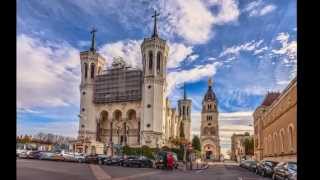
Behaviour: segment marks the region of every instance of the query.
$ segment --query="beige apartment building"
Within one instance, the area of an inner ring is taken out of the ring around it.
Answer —
[[[297,137],[296,139],[297,131],[297,80],[295,77],[281,93],[275,92],[269,92],[262,103],[255,111],[253,115],[254,117],[254,155],[257,160],[267,159],[279,161],[293,160],[296,161],[297,143]]]

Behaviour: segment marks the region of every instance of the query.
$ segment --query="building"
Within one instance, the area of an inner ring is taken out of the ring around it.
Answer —
[[[155,13],[153,33],[151,37],[145,38],[141,45],[142,61],[142,69],[136,69],[131,67],[126,64],[125,60],[119,57],[114,59],[112,63],[104,58],[96,51],[95,44],[95,30],[92,31],[92,41],[90,50],[86,51],[80,53],[81,67],[81,76],[80,92],[81,92],[79,132],[78,140],[73,145],[76,151],[101,154],[104,153],[113,154],[114,147],[120,147],[126,145],[133,147],[139,147],[145,145],[154,148],[159,148],[163,146],[170,146],[170,140],[179,137],[183,135],[187,140],[191,141],[191,100],[187,99],[186,94],[178,103],[178,111],[170,106],[170,100],[166,98],[167,84],[167,67],[169,47],[165,39],[160,38],[157,32],[157,24],[156,19],[157,15]],[[105,68],[107,63],[111,63],[111,68]]]
[[[240,159],[247,159],[246,154],[246,150],[244,144],[244,142],[246,138],[250,138],[250,135],[248,134],[233,134],[231,137],[231,160],[233,160],[239,162],[242,160]]]
[[[253,115],[254,117],[254,150],[255,156],[257,160],[267,159],[271,159],[279,161],[292,160],[296,160],[297,144],[296,136],[297,134],[297,80],[295,77],[283,91],[282,93],[276,93],[272,92],[267,94],[261,105],[256,109]]]
[[[202,102],[201,123],[200,140],[202,148],[202,152],[204,155],[205,159],[216,160],[216,161],[220,160],[220,152],[219,131],[218,118],[217,99],[215,94],[212,89],[212,81],[210,78],[208,81],[208,89],[204,97]]]

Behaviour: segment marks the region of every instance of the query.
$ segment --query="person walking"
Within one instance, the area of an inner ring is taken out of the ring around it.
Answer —
[[[167,167],[169,170],[173,170],[173,165],[174,161],[173,154],[170,152],[168,152],[167,155]]]

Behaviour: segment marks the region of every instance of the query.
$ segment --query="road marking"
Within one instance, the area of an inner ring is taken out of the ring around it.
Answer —
[[[110,180],[112,179],[110,175],[108,174],[97,165],[91,164],[89,166],[91,170],[93,173],[93,174],[97,180]]]
[[[117,180],[125,180],[138,178],[142,177],[147,176],[158,174],[161,172],[159,171],[152,171],[154,172],[150,172],[138,174],[124,177],[114,178],[112,179]]]

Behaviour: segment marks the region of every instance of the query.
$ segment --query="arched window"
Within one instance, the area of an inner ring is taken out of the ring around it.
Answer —
[[[183,106],[183,117],[185,114],[185,106]]]
[[[161,52],[158,52],[157,55],[157,72],[160,72],[161,64],[162,55]]]
[[[152,71],[153,63],[153,54],[150,50],[149,55],[149,70]]]
[[[145,72],[146,70],[146,55],[144,53],[143,58],[143,66]]]
[[[269,154],[272,154],[273,146],[272,141],[271,143],[272,139],[271,141],[271,136],[270,134],[268,139],[269,139],[268,145],[269,143]]]
[[[131,109],[127,112],[127,116],[128,120],[135,120],[136,118],[136,111],[132,109]]]
[[[84,74],[85,78],[87,78],[88,70],[88,64],[86,63],[84,63]]]
[[[284,132],[282,128],[280,131],[280,144],[281,152],[284,152]]]
[[[187,111],[186,115],[188,116],[189,112],[189,107],[187,107]]]
[[[95,68],[95,64],[93,63],[92,62],[90,67],[91,73],[91,78],[93,79],[94,78]]]
[[[289,144],[289,148],[290,150],[294,148],[294,142],[293,131],[293,127],[291,126],[289,126],[288,131]]]
[[[277,141],[276,136],[276,135],[274,132],[273,137],[273,154],[277,154],[277,146],[276,139]]]

